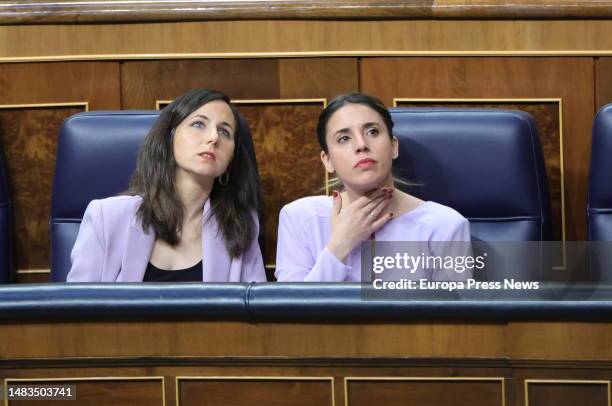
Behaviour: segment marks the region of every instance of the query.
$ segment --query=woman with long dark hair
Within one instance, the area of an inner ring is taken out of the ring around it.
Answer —
[[[280,213],[277,251],[276,276],[279,281],[362,281],[360,247],[361,241],[413,241],[428,246],[430,242],[469,242],[449,248],[463,254],[469,254],[470,231],[468,221],[455,210],[431,201],[426,202],[395,188],[391,162],[398,157],[398,140],[392,133],[393,123],[390,113],[380,100],[362,93],[351,93],[337,96],[321,113],[317,128],[317,137],[322,149],[321,158],[326,170],[337,175],[342,185],[342,191],[333,191],[333,197],[313,196],[300,199],[285,206]],[[470,276],[472,272],[451,270],[431,273],[406,274],[410,276],[438,280],[463,280]]]
[[[125,195],[92,201],[87,207],[71,257],[72,265],[67,281],[219,281],[266,281],[261,254],[257,239],[258,233],[259,184],[254,163],[247,152],[238,114],[227,96],[219,92],[197,88],[184,94],[165,107],[147,136],[140,151],[136,170],[132,178],[129,191]]]

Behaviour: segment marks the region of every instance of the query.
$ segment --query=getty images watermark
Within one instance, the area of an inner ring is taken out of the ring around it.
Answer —
[[[362,280],[367,287],[376,291],[403,291],[430,290],[435,291],[482,290],[540,290],[539,277],[541,273],[542,257],[539,245],[510,243],[506,245],[501,244],[460,242],[366,242],[362,245],[361,256]]]

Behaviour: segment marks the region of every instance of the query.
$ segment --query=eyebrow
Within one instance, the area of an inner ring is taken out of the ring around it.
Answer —
[[[334,136],[345,133],[349,132],[349,128],[347,127],[345,128],[343,128],[338,130],[334,132]]]
[[[381,123],[377,122],[367,122],[362,125],[362,128],[375,127],[380,127],[381,125]],[[349,127],[345,127],[338,130],[334,133],[334,136],[345,133],[350,132]]]
[[[203,119],[207,121],[210,121],[210,118],[207,116],[202,114],[198,114],[194,116],[191,118],[195,118],[198,117]],[[220,123],[220,124],[228,127],[233,130],[233,126],[228,123],[229,122],[224,121]]]

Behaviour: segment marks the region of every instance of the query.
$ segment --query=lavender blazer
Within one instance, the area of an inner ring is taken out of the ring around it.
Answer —
[[[333,205],[332,197],[323,196],[312,196],[299,199],[284,206],[280,213],[276,265],[276,277],[279,282],[334,282],[341,281],[354,282],[361,281],[361,249],[358,245],[349,255],[345,264],[326,248],[331,234],[330,223],[330,216]],[[470,242],[469,222],[459,213],[448,207],[429,201],[412,210],[395,218],[376,231],[375,236],[376,241],[442,242],[447,241]],[[471,271],[460,273],[452,272],[439,272],[429,275],[416,273],[413,277],[444,281],[465,280],[473,276]],[[470,244],[457,244],[449,248],[459,248],[461,252],[453,252],[452,255],[471,255]]]
[[[90,202],[85,212],[74,247],[71,254],[72,266],[67,278],[67,282],[142,282],[156,238],[154,232],[145,232],[135,214],[142,200],[139,196],[118,196]],[[245,253],[235,258],[230,258],[213,215],[204,223],[202,232],[203,282],[264,282],[266,279],[260,247],[256,238]],[[211,207],[208,200],[203,207],[205,220]],[[258,223],[256,219],[257,230],[258,234]]]

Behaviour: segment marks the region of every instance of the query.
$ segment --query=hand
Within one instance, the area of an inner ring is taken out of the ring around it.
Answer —
[[[361,242],[368,238],[374,232],[388,222],[393,216],[393,212],[383,215],[381,214],[391,201],[393,194],[393,188],[389,187],[385,187],[376,190],[365,196],[359,198],[350,204],[343,206],[342,197],[335,191],[333,195],[333,206],[330,218],[331,226],[331,235],[330,240],[327,246],[328,250],[344,263],[350,252]]]

